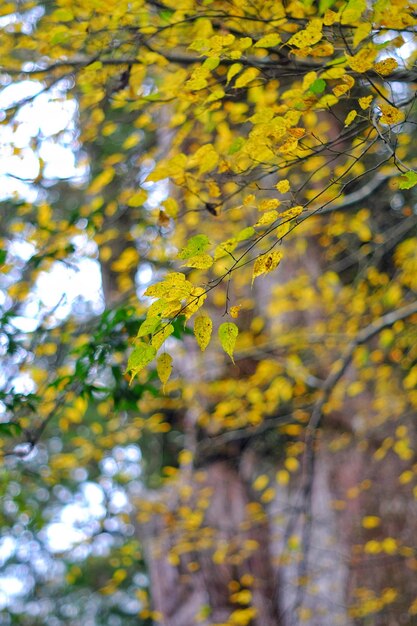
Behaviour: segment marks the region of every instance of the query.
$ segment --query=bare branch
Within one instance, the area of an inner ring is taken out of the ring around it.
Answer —
[[[311,444],[317,430],[321,424],[323,406],[328,400],[335,386],[340,380],[348,368],[353,358],[356,348],[369,341],[384,329],[390,327],[395,323],[417,313],[417,300],[408,305],[386,314],[379,318],[359,332],[355,339],[350,343],[344,355],[340,360],[336,362],[333,370],[324,382],[320,395],[314,406],[312,414],[307,428],[306,439],[306,445]]]

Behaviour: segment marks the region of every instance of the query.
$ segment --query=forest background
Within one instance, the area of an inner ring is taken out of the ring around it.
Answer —
[[[1,456],[0,625],[61,626],[194,626],[395,626],[417,623],[417,475],[415,411],[417,406],[416,45],[417,5],[406,0],[293,1],[15,0],[0,6],[1,277],[0,310],[0,434]]]

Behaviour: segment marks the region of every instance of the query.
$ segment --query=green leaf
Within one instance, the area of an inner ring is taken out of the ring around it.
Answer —
[[[69,31],[65,26],[64,30],[55,30],[53,35],[51,37],[50,41],[51,45],[56,45],[64,42],[68,40],[69,36]]]
[[[341,14],[341,24],[352,24],[358,21],[363,13],[366,9],[366,0],[348,0],[347,5],[342,9]]]
[[[311,85],[309,89],[310,92],[316,95],[320,95],[321,94],[325,91],[327,83],[324,79],[316,79]]]
[[[240,151],[243,146],[245,143],[245,139],[242,137],[238,137],[236,138],[235,138],[230,147],[228,152],[230,156]]]
[[[186,247],[182,249],[180,253],[178,254],[178,258],[183,259],[187,259],[195,256],[199,254],[203,253],[210,244],[210,242],[207,236],[202,234],[191,237],[187,242]]]
[[[172,325],[174,329],[173,333],[173,337],[177,339],[181,339],[185,335],[193,335],[193,331],[185,325],[186,323],[186,317],[183,315],[179,315],[176,319],[172,321]]]
[[[409,189],[417,185],[417,172],[413,171],[414,170],[409,170],[400,177],[399,188],[400,189]]]
[[[236,237],[236,241],[239,242],[246,240],[250,238],[257,233],[253,227],[254,226],[248,226],[240,231],[237,235]]]
[[[237,338],[239,331],[237,326],[233,323],[228,322],[220,325],[218,332],[219,337],[221,345],[224,350],[230,357],[234,364],[233,354]]]
[[[174,15],[175,11],[167,9],[159,12],[159,15],[162,20],[165,21],[169,22],[173,15]]]
[[[22,428],[18,423],[12,422],[7,422],[3,423],[0,423],[0,435],[3,435],[9,437],[17,436],[22,433]]]
[[[59,8],[52,13],[51,17],[53,21],[58,22],[68,22],[74,20],[74,14],[71,9],[65,8]]]
[[[160,317],[150,317],[145,319],[138,330],[137,337],[142,337],[148,334],[153,334],[161,322]]]
[[[0,264],[4,264],[7,256],[7,251],[5,250],[0,250]]]
[[[319,0],[319,14],[322,15],[335,4],[335,0]]]
[[[133,351],[129,357],[127,367],[127,372],[131,373],[131,382],[138,373],[144,369],[147,364],[153,360],[156,354],[156,348],[150,345],[143,342],[138,342]]]

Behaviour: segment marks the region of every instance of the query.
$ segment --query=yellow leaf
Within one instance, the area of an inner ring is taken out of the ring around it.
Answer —
[[[178,205],[177,201],[173,198],[168,198],[162,202],[162,206],[164,207],[166,212],[168,216],[174,218],[177,216],[178,210]]]
[[[253,623],[254,618],[257,616],[257,612],[256,608],[252,607],[246,607],[248,608],[234,610],[231,614],[228,623],[234,626],[249,626],[249,624]]]
[[[175,553],[171,551],[171,552],[168,553],[167,560],[170,565],[174,567],[178,566],[180,564],[180,560],[179,556]]]
[[[166,178],[170,177],[174,179],[180,178],[183,176],[185,167],[187,160],[186,156],[182,153],[178,155],[167,161],[163,161],[156,165],[153,171],[146,177],[146,182],[157,182]]]
[[[180,300],[187,297],[191,293],[193,286],[187,279],[186,281],[184,274],[176,272],[167,275],[164,281],[155,284],[148,287],[144,293],[145,296],[159,298],[163,298],[167,301]]]
[[[347,126],[348,126],[354,121],[357,116],[357,111],[355,110],[351,110],[348,114],[345,119],[344,125]]]
[[[278,227],[276,231],[276,235],[278,239],[282,239],[289,231],[291,226],[290,221],[286,221]]]
[[[335,68],[330,68],[325,71],[321,74],[321,78],[326,79],[338,79],[345,75],[346,71],[346,69],[341,67],[333,67]]]
[[[417,598],[416,598],[409,607],[408,612],[411,615],[416,615],[417,613]]]
[[[190,167],[199,167],[199,176],[203,173],[207,172],[215,168],[219,160],[219,156],[215,150],[212,144],[205,144],[198,149],[189,160],[188,165]]]
[[[265,474],[261,474],[263,475],[258,476],[254,482],[253,484],[253,488],[258,491],[262,490],[267,486],[269,482],[269,477]]]
[[[158,376],[164,386],[168,380],[171,374],[172,370],[172,358],[169,354],[165,353],[159,356],[156,363],[156,367]]]
[[[256,259],[253,270],[252,281],[252,285],[255,279],[255,278],[263,274],[268,273],[275,269],[279,264],[282,258],[282,253],[278,251],[272,251],[262,255]]]
[[[384,552],[391,555],[396,553],[397,551],[397,540],[391,537],[386,537],[382,542],[382,548]]]
[[[133,207],[137,207],[142,206],[147,199],[148,195],[146,191],[142,189],[140,189],[140,190],[131,196],[130,197],[127,201],[128,206]]]
[[[112,181],[115,175],[115,170],[112,168],[107,168],[100,173],[92,182],[88,190],[90,194],[95,194],[100,191]]]
[[[186,88],[191,91],[198,91],[205,88],[208,84],[207,79],[210,73],[210,69],[202,65],[198,65],[193,71],[189,79],[185,84]]]
[[[339,97],[350,90],[354,85],[355,81],[353,77],[347,74],[345,74],[342,78],[342,83],[333,88],[333,92],[336,97]]]
[[[118,258],[118,259],[113,262],[111,266],[111,269],[116,272],[127,272],[137,267],[139,259],[139,255],[136,249],[129,247],[124,250]]]
[[[412,471],[408,470],[402,472],[399,477],[398,479],[401,485],[402,484],[406,484],[412,481],[414,477],[414,473]]]
[[[307,73],[306,73],[303,79],[302,88],[304,92],[308,90],[311,86],[317,79],[318,78],[317,73],[318,72],[312,71]]]
[[[204,351],[208,345],[210,341],[212,330],[212,321],[208,315],[203,314],[196,317],[194,323],[194,334],[201,351]]]
[[[279,181],[276,185],[276,189],[281,193],[287,193],[290,189],[290,184],[288,180],[287,179],[283,179],[285,180]]]
[[[281,153],[287,153],[287,154],[293,151],[297,148],[298,144],[298,140],[293,138],[291,138],[287,140],[280,146],[279,145],[278,151]]]
[[[317,108],[325,108],[327,109],[334,106],[338,101],[338,98],[333,94],[327,94],[320,98],[320,99],[317,104]]]
[[[227,73],[227,83],[229,83],[241,70],[243,66],[239,63],[236,63],[232,64]]]
[[[357,28],[355,30],[353,38],[353,45],[355,49],[370,33],[372,28],[372,26],[371,22],[366,23],[363,23],[359,24]]]
[[[243,305],[235,305],[230,308],[230,313],[231,317],[235,319],[238,318],[240,310],[242,306]]]
[[[151,342],[151,346],[154,348],[155,352],[159,349],[168,337],[174,332],[174,328],[172,324],[166,324],[152,336]]]
[[[346,55],[347,62],[349,66],[355,71],[359,73],[363,73],[371,69],[377,53],[376,49],[368,47],[362,48],[355,56]]]
[[[279,470],[276,475],[276,482],[281,485],[284,486],[288,484],[290,479],[290,475],[288,471],[286,470]]]
[[[0,16],[4,16],[8,14],[14,13],[16,8],[14,3],[10,2],[8,3],[4,3],[3,6],[0,7]]]
[[[187,320],[198,310],[202,307],[207,297],[206,291],[201,287],[195,287],[188,298],[183,313]]]
[[[218,329],[218,333],[221,345],[224,350],[230,357],[234,364],[233,354],[238,334],[238,328],[235,324],[230,322],[222,323]]]
[[[137,134],[132,134],[123,142],[122,146],[124,150],[128,150],[136,146],[141,140],[141,135]]]
[[[362,524],[363,528],[367,529],[371,529],[375,528],[379,526],[381,522],[380,518],[376,516],[365,516],[362,520]]]
[[[276,496],[276,492],[274,488],[267,488],[263,493],[260,498],[261,502],[267,503],[271,502],[275,497]]]
[[[279,218],[282,220],[286,220],[294,218],[299,216],[304,210],[303,206],[299,205],[297,205],[279,214]]]
[[[305,134],[305,129],[300,127],[294,127],[296,128],[292,128],[288,129],[288,134],[292,137],[296,139],[298,139],[302,138]]]
[[[329,26],[330,26],[336,22],[339,21],[339,14],[335,12],[330,9],[327,9],[324,15],[323,21],[324,25]]]
[[[294,457],[288,457],[285,461],[285,466],[288,471],[293,472],[297,471],[298,470],[300,465],[298,460]]]
[[[235,603],[238,603],[244,605],[248,605],[251,603],[252,599],[252,594],[248,589],[244,589],[240,591],[235,593],[230,596],[230,600]]]
[[[270,122],[274,117],[274,110],[270,107],[258,107],[255,114],[247,119],[254,124],[264,124]]]
[[[165,315],[165,311],[167,307],[171,306],[171,303],[167,303],[169,302],[163,298],[160,298],[151,304],[148,309],[147,314],[147,318],[150,318],[158,316]]]
[[[270,199],[266,199],[260,202],[258,206],[258,210],[261,211],[271,210],[277,208],[281,203],[282,202],[277,199],[272,198]]]
[[[280,43],[281,42],[281,38],[279,34],[275,33],[276,34],[273,33],[266,35],[259,40],[254,45],[255,48],[265,48],[274,47]]]
[[[273,211],[268,211],[261,215],[260,219],[255,223],[255,226],[261,226],[268,225],[275,221],[278,217],[279,215],[277,211],[275,210],[271,210]]]
[[[206,254],[200,254],[187,259],[186,263],[181,265],[185,266],[198,269],[207,269],[211,267],[213,263],[213,259],[210,255]]]
[[[181,466],[188,465],[192,464],[193,458],[193,454],[191,450],[184,449],[179,453],[178,457],[178,461]]]
[[[370,105],[373,99],[373,96],[371,95],[367,96],[366,96],[359,98],[358,102],[362,110],[366,110]]]
[[[382,548],[380,542],[375,540],[372,540],[367,542],[364,546],[364,552],[367,554],[376,554],[380,553]]]
[[[236,88],[242,88],[246,86],[251,82],[258,76],[259,72],[258,68],[250,67],[243,71],[241,75],[236,79],[234,86]]]
[[[398,63],[395,59],[390,57],[379,62],[375,64],[373,69],[378,73],[383,76],[389,75],[398,67]]]
[[[211,103],[221,99],[225,96],[225,92],[224,90],[220,88],[221,89],[216,89],[209,95],[205,101],[205,104]]]
[[[217,260],[231,253],[237,247],[238,240],[234,238],[225,241],[219,244],[216,248],[214,254],[214,260]]]
[[[403,112],[396,108],[386,103],[380,103],[379,107],[382,113],[380,120],[382,123],[392,125],[403,121],[405,117]]]
[[[294,45],[298,48],[302,48],[313,45],[318,42],[322,39],[322,20],[316,18],[311,20],[306,28],[296,33],[286,42],[290,45]]]

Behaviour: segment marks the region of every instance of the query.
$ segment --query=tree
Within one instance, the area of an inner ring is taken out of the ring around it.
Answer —
[[[4,624],[141,624],[235,626],[413,624],[417,613],[415,521],[417,499],[414,414],[417,402],[415,185],[415,5],[406,1],[235,2],[218,0],[163,2],[149,0],[29,2],[16,0],[2,6],[2,145],[8,159],[4,166],[1,331],[3,358],[1,400],[4,578],[16,591],[5,605]],[[77,284],[73,297],[64,281]],[[60,170],[55,163],[65,149]]]

